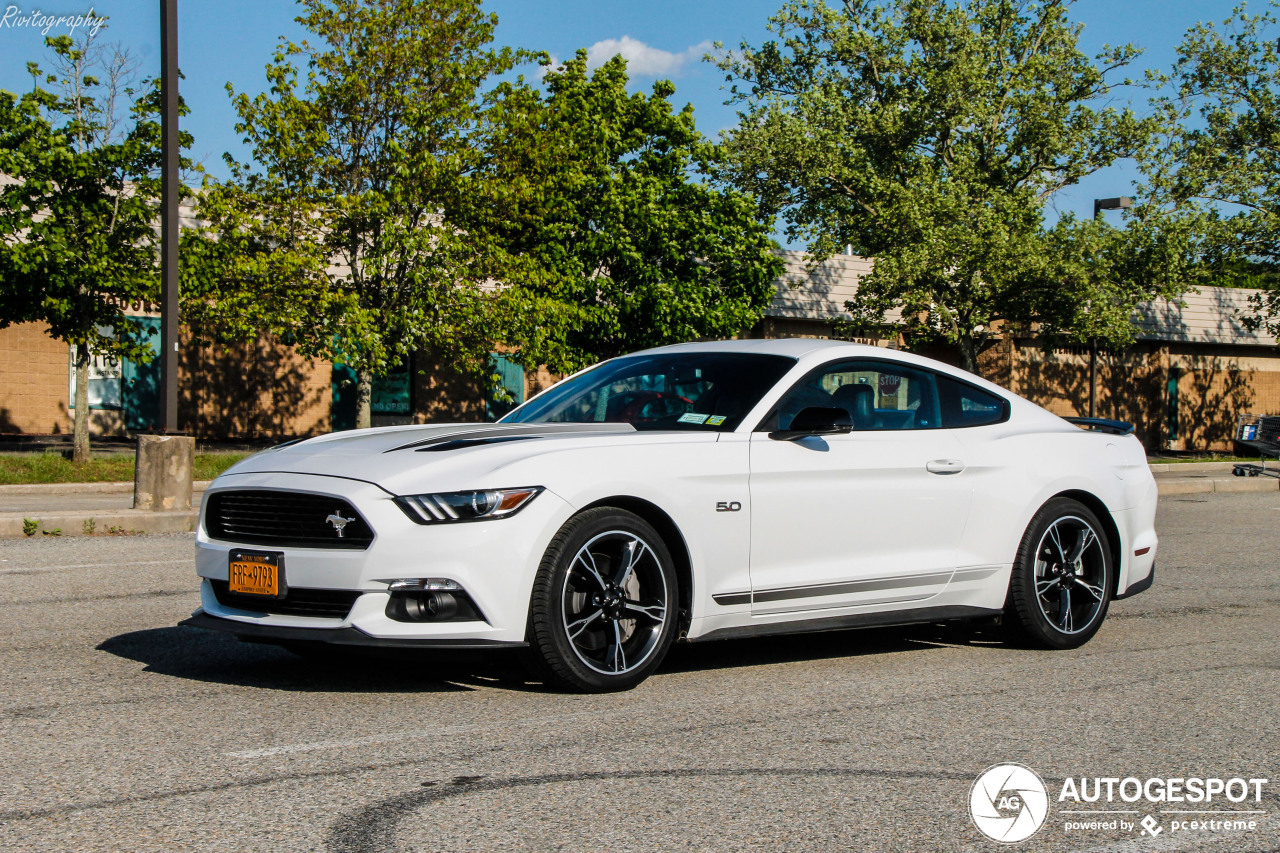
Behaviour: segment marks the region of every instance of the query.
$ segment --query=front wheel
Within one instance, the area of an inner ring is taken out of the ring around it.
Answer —
[[[528,632],[532,662],[538,673],[550,682],[582,692],[602,692],[630,689],[658,668],[676,634],[678,593],[676,576],[669,551],[659,534],[642,518],[624,510],[604,507],[586,511],[570,520],[552,541],[543,559],[533,587]]]
[[[1115,570],[1105,529],[1092,511],[1078,501],[1056,497],[1037,512],[1025,533],[1014,563],[1006,612],[1006,621],[1021,638],[1043,648],[1064,649],[1082,646],[1097,632],[1106,614],[1115,584]]]

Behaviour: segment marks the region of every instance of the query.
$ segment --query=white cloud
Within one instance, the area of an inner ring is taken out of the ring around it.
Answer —
[[[625,34],[621,39],[608,39],[597,42],[588,48],[588,68],[598,67],[616,55],[621,55],[627,62],[629,73],[633,76],[677,76],[688,63],[699,61],[703,55],[712,49],[712,42],[707,41],[691,46],[682,52],[674,53],[650,46]]]

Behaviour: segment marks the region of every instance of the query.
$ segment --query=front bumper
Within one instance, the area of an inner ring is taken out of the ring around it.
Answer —
[[[486,650],[500,648],[519,648],[528,646],[526,642],[513,642],[479,639],[446,639],[385,638],[372,636],[357,628],[304,628],[257,624],[211,615],[200,610],[191,617],[177,624],[232,634],[244,640],[278,643],[300,642],[323,643],[346,646],[451,650]]]
[[[524,644],[530,594],[538,566],[549,542],[571,511],[567,503],[547,490],[510,518],[467,523],[419,525],[409,519],[385,490],[366,482],[317,475],[262,473],[223,476],[206,495],[222,490],[265,489],[341,497],[357,510],[374,531],[374,540],[365,550],[283,547],[210,539],[204,522],[205,500],[196,542],[196,572],[203,578],[201,611],[186,623],[260,640],[331,642],[346,645],[395,645],[448,648],[510,646]],[[246,611],[220,602],[209,581],[227,581],[230,551],[237,549],[282,552],[288,589],[339,590],[359,594],[343,618]],[[437,578],[455,581],[473,601],[482,618],[469,621],[404,622],[387,615],[390,582],[407,578]]]

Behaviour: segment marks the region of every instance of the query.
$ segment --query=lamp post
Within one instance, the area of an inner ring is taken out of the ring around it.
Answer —
[[[1122,196],[1120,197],[1101,199],[1093,199],[1094,219],[1100,218],[1101,212],[1105,210],[1128,209],[1133,206],[1133,197]]]
[[[177,403],[178,336],[179,317],[178,292],[178,262],[179,220],[178,197],[179,173],[177,23],[177,0],[160,0],[161,48],[161,279],[162,287],[161,310],[161,388],[158,424],[160,433],[169,434],[178,432]]]
[[[1097,384],[1097,360],[1098,350],[1096,338],[1090,339],[1089,388],[1088,416],[1092,418],[1097,416],[1096,412]],[[1101,214],[1105,210],[1127,209],[1133,206],[1133,197],[1121,196],[1112,198],[1100,199],[1093,199],[1093,216],[1095,220],[1102,218]]]
[[[178,207],[179,171],[177,25],[177,0],[160,0],[161,57],[161,349],[158,355],[161,373],[161,384],[156,434],[138,434],[135,462],[134,507],[149,510],[169,510],[188,509],[191,505],[194,438],[178,434],[177,384],[179,323],[178,272],[179,211]]]

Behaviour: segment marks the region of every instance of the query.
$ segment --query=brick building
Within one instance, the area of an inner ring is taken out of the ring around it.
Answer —
[[[1250,289],[1207,287],[1182,297],[1182,306],[1162,300],[1139,307],[1139,339],[1125,350],[1098,352],[1096,368],[1096,415],[1133,422],[1139,436],[1150,450],[1228,450],[1239,415],[1253,413],[1280,413],[1280,352],[1271,336],[1246,329],[1240,318],[1249,312]],[[1090,353],[1087,347],[1045,347],[1040,340],[1004,335],[980,354],[983,375],[1060,415],[1088,415]],[[843,307],[872,266],[872,260],[853,256],[837,256],[808,276],[800,253],[786,253],[787,270],[778,283],[778,291],[756,335],[765,337],[798,336],[830,337],[838,332],[838,320],[851,318]],[[949,352],[927,353],[942,360],[955,360]]]
[[[1097,414],[1133,422],[1148,448],[1186,450],[1227,449],[1240,413],[1280,413],[1280,352],[1270,338],[1246,330],[1239,320],[1250,292],[1238,289],[1208,288],[1185,297],[1183,306],[1158,302],[1142,307],[1140,340],[1123,351],[1097,354]],[[179,423],[196,436],[209,439],[283,438],[347,428],[354,423],[353,375],[342,365],[301,358],[290,347],[266,339],[227,350],[183,345],[179,379]],[[0,329],[0,433],[65,433],[71,430],[73,390],[69,348],[32,323]],[[808,277],[800,253],[786,252],[787,269],[763,321],[749,334],[762,337],[836,335],[839,320],[849,318],[843,305],[872,266],[870,260],[846,255],[832,259]],[[425,354],[418,354],[402,370],[374,383],[374,424],[481,420],[502,410],[474,379],[460,375]],[[1034,339],[1004,337],[981,354],[984,375],[1060,414],[1087,414],[1090,355],[1086,348],[1047,348]],[[126,363],[96,365],[90,388],[93,432],[119,435],[151,427],[158,388],[158,366]],[[494,367],[517,402],[553,381],[544,371],[532,376],[495,353]]]

